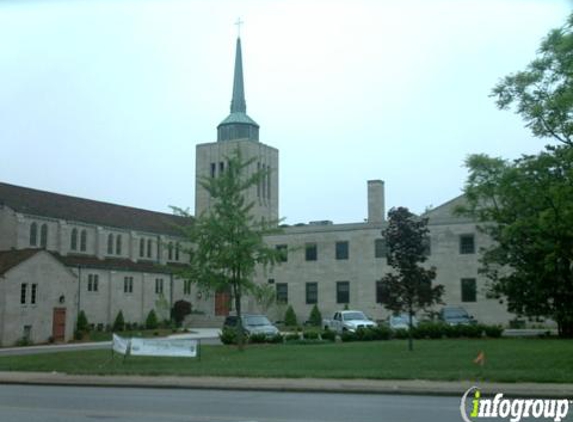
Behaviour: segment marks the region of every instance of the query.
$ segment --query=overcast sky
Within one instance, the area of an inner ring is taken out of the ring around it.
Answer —
[[[406,206],[416,213],[459,196],[467,174],[462,162],[469,153],[482,153],[509,158],[539,151],[547,141],[533,138],[515,113],[497,110],[489,92],[501,77],[524,68],[535,56],[541,40],[551,28],[562,26],[573,5],[567,0],[474,0],[349,1],[289,0],[280,1],[104,0],[50,1],[0,1],[0,181],[50,191],[169,213],[169,204],[194,209],[195,145],[216,140],[216,126],[228,115],[231,95],[237,17],[244,21],[241,31],[248,114],[261,126],[260,141],[280,150],[280,213],[289,224],[327,219],[337,223],[362,221],[367,215],[366,180],[385,180],[387,207]]]

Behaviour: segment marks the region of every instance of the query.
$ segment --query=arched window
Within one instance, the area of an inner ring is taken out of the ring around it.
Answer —
[[[168,247],[168,260],[173,260],[173,242],[169,242]]]
[[[30,227],[30,246],[37,246],[37,223],[35,222],[33,222]]]
[[[145,255],[145,239],[141,238],[140,241],[139,249],[139,253],[140,257],[144,257]]]
[[[116,240],[116,253],[117,255],[121,255],[122,251],[122,237],[121,235],[117,235]]]
[[[147,241],[147,257],[150,258],[152,257],[152,241],[153,240],[149,239]]]
[[[71,242],[70,247],[73,251],[77,250],[78,231],[77,230],[76,228],[73,228],[71,234]]]
[[[83,252],[85,252],[87,248],[87,232],[85,229],[81,231],[80,240],[80,250]]]
[[[43,223],[45,224],[42,224],[40,232],[40,246],[43,248],[47,248],[48,228],[47,224]]]
[[[112,255],[113,253],[113,248],[114,244],[113,243],[113,234],[109,234],[108,236],[107,247],[107,253],[108,255]]]

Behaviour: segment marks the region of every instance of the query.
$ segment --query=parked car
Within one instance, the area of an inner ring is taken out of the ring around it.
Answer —
[[[279,330],[270,322],[266,316],[255,314],[247,314],[241,316],[243,331],[248,336],[255,334],[263,334],[270,337],[279,333]],[[238,316],[227,316],[223,325],[223,327],[232,328],[236,327],[238,322]]]
[[[366,317],[362,311],[352,310],[336,311],[331,319],[323,319],[322,325],[325,329],[329,329],[341,334],[343,331],[355,332],[360,328],[373,328],[377,326],[377,324]]]
[[[459,325],[472,325],[477,323],[473,316],[470,316],[466,310],[462,307],[445,307],[440,310],[439,319],[452,326]]]
[[[397,315],[391,315],[388,319],[388,324],[390,328],[395,329],[409,329],[409,315],[406,313],[402,313]],[[412,323],[413,327],[417,327],[418,323],[417,317],[413,316],[412,319]]]

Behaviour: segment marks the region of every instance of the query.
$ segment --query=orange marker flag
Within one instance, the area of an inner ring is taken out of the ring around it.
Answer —
[[[482,366],[485,364],[485,355],[483,351],[480,351],[476,358],[472,361],[476,364],[478,364]]]

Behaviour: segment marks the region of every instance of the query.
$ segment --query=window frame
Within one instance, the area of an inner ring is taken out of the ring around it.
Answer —
[[[336,303],[339,304],[349,304],[350,302],[350,282],[348,281],[337,281],[336,284]],[[341,289],[346,286],[346,289]],[[346,301],[345,299],[344,301],[345,297],[346,295]]]
[[[476,278],[467,277],[465,278],[461,278],[460,282],[460,286],[461,302],[466,303],[473,303],[477,302],[477,282]]]
[[[349,241],[336,241],[335,244],[335,259],[338,260],[349,260]]]
[[[317,243],[313,242],[309,242],[305,244],[305,261],[310,262],[314,261],[314,262],[318,260],[318,248]]]
[[[319,304],[318,303],[318,283],[316,282],[307,282],[305,285],[305,301],[307,305]]]

